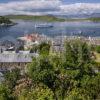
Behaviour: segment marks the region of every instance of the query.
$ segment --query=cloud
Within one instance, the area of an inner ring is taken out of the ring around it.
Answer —
[[[17,14],[24,13],[29,14],[27,13],[31,14],[30,13],[32,14],[37,13],[39,14],[39,11],[41,14],[41,12],[45,13],[58,11],[60,8],[59,8],[61,4],[61,1],[59,0],[28,0],[26,1],[18,1],[5,3],[1,3],[0,6],[0,14]]]
[[[0,15],[14,14],[18,14],[37,15],[52,14],[67,14],[65,15],[70,14],[90,14],[95,12],[96,13],[100,13],[100,3],[83,3],[67,4],[62,4],[64,3],[60,0],[26,0],[28,1],[24,0],[19,0],[17,1],[13,1],[6,3],[0,3]]]
[[[100,3],[74,3],[76,4],[62,5],[60,6],[61,10],[62,13],[69,14],[87,14],[96,13],[100,13]]]

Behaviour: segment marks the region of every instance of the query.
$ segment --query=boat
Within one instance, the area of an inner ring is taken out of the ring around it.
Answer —
[[[35,25],[35,28],[52,28],[54,26],[51,24],[38,24],[40,25]]]

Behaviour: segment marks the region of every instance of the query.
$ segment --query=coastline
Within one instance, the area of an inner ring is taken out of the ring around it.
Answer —
[[[3,23],[1,24],[0,25],[2,27],[6,27],[7,25],[7,27],[16,25],[18,23],[14,23],[8,24]]]
[[[41,21],[54,22],[77,22],[75,21],[80,22],[81,21],[82,22],[87,21],[96,22],[100,22],[100,17],[96,17],[82,18],[60,18],[50,15],[51,16],[47,15],[40,16],[26,15],[6,15],[5,17],[9,18],[10,19],[15,19],[13,20],[17,19],[24,20],[37,21]]]

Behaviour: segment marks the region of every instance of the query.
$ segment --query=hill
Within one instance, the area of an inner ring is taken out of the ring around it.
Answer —
[[[63,18],[51,15],[44,15],[38,16],[34,15],[36,16],[32,15],[9,15],[5,16],[6,18],[11,19],[18,19],[27,20],[40,21],[54,22],[56,21],[60,22],[69,21],[88,21],[99,22],[100,21],[100,17],[96,17],[82,18]],[[9,22],[9,21],[8,20],[8,22]]]
[[[38,21],[36,20],[41,21],[46,21],[50,22],[57,21],[61,21],[61,22],[65,21],[65,19],[54,17],[56,16],[48,15],[40,16],[26,15],[7,15],[6,17],[10,19],[18,19],[29,20],[33,20]]]

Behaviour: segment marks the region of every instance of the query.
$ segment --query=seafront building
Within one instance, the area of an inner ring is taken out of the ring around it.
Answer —
[[[40,35],[36,33],[32,33],[34,34],[29,34],[22,37],[19,37],[18,40],[20,40],[24,42],[24,48],[26,49],[30,49],[35,45],[39,45],[40,43],[49,41],[49,38],[48,37],[44,35]]]
[[[25,72],[26,67],[28,63],[32,62],[32,58],[35,57],[39,56],[38,55],[38,53],[36,52],[30,52],[30,49],[35,45],[33,44],[37,45],[41,44],[40,43],[48,41],[48,39],[45,35],[31,34],[29,35],[25,35],[24,37],[20,37],[16,40],[18,40],[18,42],[14,44],[12,42],[8,42],[8,45],[7,43],[6,45],[7,42],[3,43],[1,44],[0,51],[0,72],[4,72],[3,73],[7,71],[11,71],[16,68],[19,68],[23,73],[23,71]],[[24,47],[24,50],[20,50],[19,47],[22,46]]]
[[[64,48],[64,45],[65,41],[75,40],[79,39],[88,43],[89,44],[96,45],[100,45],[100,37],[91,37],[75,36],[57,36],[53,38],[48,37],[44,35],[34,34],[29,34],[31,35],[26,35],[22,37],[19,37],[17,40],[19,41],[16,43],[8,42],[8,43],[7,45],[7,41],[3,43],[0,43],[0,72],[10,71],[15,68],[18,68],[22,70],[23,71],[25,71],[26,65],[31,62],[33,57],[37,57],[38,56],[38,52],[30,52],[30,49],[35,45],[33,44],[38,45],[43,42],[48,42],[46,43],[50,42],[51,44],[51,51],[54,52],[63,52]],[[19,47],[22,46],[24,47],[24,50],[19,50]]]

